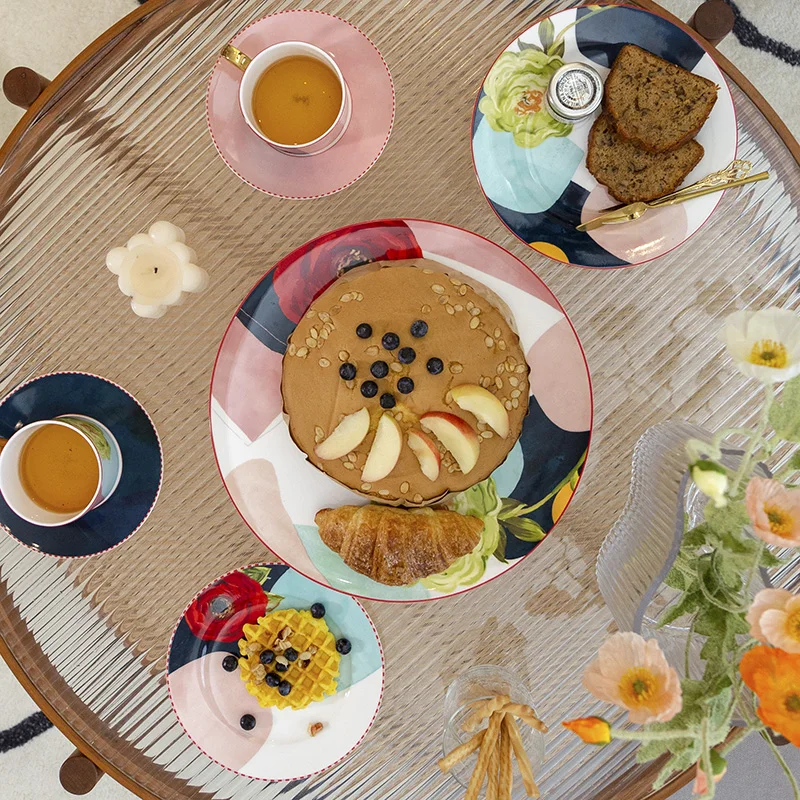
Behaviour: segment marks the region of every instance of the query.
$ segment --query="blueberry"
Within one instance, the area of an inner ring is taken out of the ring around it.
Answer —
[[[222,662],[222,666],[224,670],[228,672],[232,672],[236,670],[238,666],[238,659],[233,655],[226,655]]]
[[[340,366],[339,371],[340,377],[345,380],[352,380],[356,377],[357,371],[356,367],[351,363],[345,363]]]
[[[400,340],[397,334],[390,332],[385,334],[382,338],[382,345],[385,349],[389,350],[393,350],[397,348],[400,344]]]
[[[372,330],[371,325],[364,323],[357,325],[356,334],[359,338],[366,339],[370,338],[372,334]]]
[[[243,730],[248,731],[253,730],[256,726],[256,721],[254,716],[250,714],[246,714],[241,717],[240,721],[240,725]]]
[[[410,328],[410,332],[413,337],[417,338],[421,338],[425,336],[428,331],[428,326],[426,322],[422,320],[417,320],[412,323]]]
[[[268,649],[262,651],[259,659],[261,664],[265,665],[265,666],[270,664],[273,662],[275,655],[273,651]]]
[[[315,619],[319,619],[325,616],[325,606],[321,603],[317,602],[312,605],[310,610],[312,615]]]
[[[277,672],[286,672],[288,669],[288,665],[280,662],[276,662],[275,667],[274,667]]]
[[[396,401],[393,395],[389,393],[384,393],[380,398],[380,406],[385,409],[390,409],[396,406]]]
[[[345,655],[349,654],[351,650],[351,644],[349,640],[345,638],[340,638],[336,643],[336,649],[340,654]]]
[[[414,380],[408,377],[404,377],[399,379],[397,383],[397,387],[398,391],[402,394],[408,394],[412,392],[414,388]]]
[[[274,672],[266,673],[265,680],[266,684],[271,687],[276,687],[280,684],[280,679]]]
[[[296,661],[298,657],[298,653],[295,649],[290,647],[285,650],[284,653],[285,658],[290,662]]]
[[[434,357],[429,359],[426,366],[429,373],[435,375],[440,374],[443,370],[444,366],[442,360]]]
[[[361,383],[361,392],[364,397],[369,398],[375,397],[377,393],[378,389],[377,385],[374,381],[368,380]]]
[[[385,377],[388,375],[389,369],[386,361],[378,360],[371,365],[370,370],[371,374],[376,378],[380,379]]]
[[[282,696],[286,696],[290,693],[292,686],[287,680],[282,680],[278,686],[278,691]]]
[[[398,358],[401,363],[408,364],[412,363],[416,357],[416,353],[414,349],[410,347],[404,347],[399,350]]]

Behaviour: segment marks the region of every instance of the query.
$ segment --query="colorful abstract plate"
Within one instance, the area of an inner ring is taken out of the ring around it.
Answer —
[[[186,733],[203,752],[221,766],[251,778],[274,781],[297,780],[323,770],[342,760],[364,739],[378,713],[384,685],[384,657],[377,631],[363,607],[354,599],[315,584],[283,564],[256,564],[230,572],[203,589],[185,610],[173,634],[168,654],[167,683],[173,708]],[[353,646],[349,654],[341,656],[337,692],[300,710],[265,708],[247,690],[237,667],[227,672],[222,663],[228,654],[239,655],[238,641],[243,635],[243,624],[253,623],[269,609],[307,609],[319,601],[325,606],[325,621],[336,639],[347,638]],[[244,715],[251,715],[253,727],[246,731],[240,722]],[[312,737],[309,726],[321,722],[322,729]]]
[[[518,258],[477,234],[437,222],[398,219],[362,223],[325,234],[283,258],[248,294],[229,326],[220,348],[212,378],[210,408],[212,439],[221,476],[237,509],[259,539],[284,561],[317,582],[354,595],[378,600],[417,601],[455,594],[485,582],[508,570],[534,549],[560,516],[580,477],[589,444],[592,416],[591,384],[583,351],[569,319],[551,292]],[[519,440],[504,463],[487,480],[456,496],[458,510],[485,518],[484,534],[477,548],[442,573],[405,587],[384,586],[354,571],[321,541],[313,518],[320,508],[364,503],[363,499],[313,467],[292,441],[282,413],[281,370],[288,338],[314,298],[347,269],[373,261],[429,257],[487,286],[511,308],[531,371],[530,409]]]
[[[252,56],[277,42],[293,40],[314,44],[329,53],[336,61],[350,90],[353,105],[352,118],[345,133],[336,145],[324,153],[308,157],[291,156],[279,152],[260,139],[247,125],[240,109],[238,95],[241,71],[222,57],[218,58],[209,81],[206,102],[207,121],[215,147],[229,168],[247,184],[267,194],[290,199],[312,199],[336,193],[362,177],[377,160],[387,144],[394,121],[395,99],[393,84],[386,62],[370,39],[350,23],[337,17],[314,10],[290,10],[271,15],[251,23],[230,40],[242,51]]]
[[[539,21],[510,44],[488,73],[477,99],[472,124],[472,149],[474,165],[480,185],[492,208],[512,233],[545,256],[581,267],[610,268],[641,264],[666,253],[683,243],[705,223],[721,199],[721,193],[650,212],[635,222],[604,226],[589,232],[577,232],[575,226],[618,204],[586,169],[585,156],[592,119],[573,126],[558,126],[541,106],[541,93],[551,72],[541,73],[544,50],[560,55],[564,62],[590,62],[605,78],[622,45],[632,43],[715,82],[720,88],[711,116],[696,137],[706,154],[686,179],[686,185],[728,165],[737,155],[737,125],[733,101],[722,72],[698,40],[659,15],[628,6],[605,6],[595,13],[590,7],[565,10]],[[564,32],[562,53],[557,39]]]
[[[123,469],[119,484],[109,499],[77,521],[60,527],[43,527],[32,524],[14,514],[0,494],[0,526],[19,542],[39,552],[54,556],[71,558],[97,555],[120,545],[141,527],[154,507],[161,487],[163,472],[163,461],[160,441],[152,420],[134,397],[121,387],[104,378],[86,373],[62,372],[39,376],[19,386],[0,401],[0,437],[8,438],[20,427],[31,422],[73,413],[88,415],[108,427],[118,442],[122,457]]]

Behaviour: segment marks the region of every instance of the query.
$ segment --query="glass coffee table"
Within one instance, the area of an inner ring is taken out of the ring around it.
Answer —
[[[800,148],[753,87],[721,56],[738,112],[739,155],[771,173],[770,180],[726,194],[708,224],[679,249],[640,268],[605,271],[568,268],[527,249],[500,224],[481,195],[470,161],[469,128],[475,94],[493,57],[537,16],[574,3],[508,0],[377,2],[319,0],[314,7],[351,20],[377,44],[390,67],[398,96],[394,131],[382,157],[365,177],[339,194],[306,203],[263,196],[239,180],[217,156],[207,131],[204,107],[206,81],[221,45],[251,19],[301,4],[255,0],[151,0],[92,45],[45,90],[0,150],[0,296],[3,304],[0,394],[35,375],[62,370],[90,370],[122,385],[140,400],[155,421],[165,450],[165,479],[159,502],[144,527],[124,546],[95,558],[62,562],[28,550],[7,537],[0,538],[0,652],[51,720],[98,766],[143,798],[348,798],[444,800],[464,791],[439,771],[444,691],[454,675],[475,663],[511,665],[530,687],[539,713],[551,726],[539,785],[548,799],[665,797],[689,778],[682,775],[656,794],[649,789],[656,768],[635,765],[632,747],[624,742],[593,750],[559,727],[564,718],[607,711],[581,689],[581,671],[614,624],[595,583],[594,566],[600,543],[626,501],[632,446],[647,426],[674,416],[712,427],[746,420],[755,388],[723,367],[715,332],[721,316],[742,305],[798,307]],[[385,645],[387,681],[382,709],[367,739],[351,757],[322,775],[289,784],[266,784],[242,778],[212,762],[192,744],[173,715],[164,679],[165,655],[173,625],[197,590],[225,571],[269,555],[238,517],[218,477],[208,434],[208,387],[217,347],[232,313],[251,285],[280,257],[316,235],[355,221],[402,216],[440,220],[481,233],[525,260],[563,302],[585,346],[594,385],[595,435],[583,484],[559,527],[522,566],[479,590],[430,604],[366,604]],[[161,218],[180,225],[211,275],[211,288],[157,322],[136,318],[103,265],[106,251]]]

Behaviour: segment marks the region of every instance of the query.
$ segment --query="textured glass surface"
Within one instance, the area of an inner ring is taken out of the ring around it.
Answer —
[[[300,3],[257,0],[176,1],[156,9],[94,57],[36,119],[0,170],[0,393],[33,375],[60,369],[88,370],[106,376],[135,394],[151,414],[163,439],[166,482],[149,522],[124,546],[98,558],[61,564],[0,538],[0,631],[25,671],[75,730],[141,788],[163,798],[295,798],[455,800],[464,791],[434,767],[441,748],[443,695],[454,674],[472,664],[506,664],[528,684],[542,718],[552,726],[539,787],[549,800],[640,796],[624,789],[642,777],[627,743],[592,749],[558,726],[565,717],[606,712],[580,688],[581,671],[614,624],[595,583],[594,564],[601,541],[624,506],[632,447],[646,427],[675,416],[709,427],[750,422],[756,388],[732,373],[714,336],[721,316],[739,306],[797,305],[799,168],[769,124],[738,87],[731,86],[738,111],[739,155],[773,174],[770,180],[727,194],[707,225],[685,245],[646,266],[618,271],[576,270],[539,256],[508,234],[486,205],[471,168],[469,131],[473,102],[484,73],[498,52],[539,14],[571,3],[512,0],[317,0],[313,7],[348,18],[372,38],[390,65],[397,92],[396,125],[384,154],[364,179],[337,195],[314,201],[282,201],[262,195],[241,182],[216,155],[205,124],[205,83],[219,47],[250,19]],[[296,784],[266,785],[238,777],[211,762],[190,742],[172,715],[163,677],[164,656],[174,622],[197,589],[233,567],[264,558],[265,551],[237,516],[220,482],[208,438],[208,386],[217,346],[237,305],[257,279],[284,253],[327,230],[360,220],[400,216],[429,218],[468,227],[509,248],[541,276],[565,305],[586,349],[594,384],[595,430],[585,477],[561,524],[528,560],[503,578],[460,597],[410,606],[367,603],[386,648],[386,695],[377,722],[355,755],[325,774]],[[212,278],[210,289],[155,322],[134,317],[104,265],[105,252],[159,218],[179,224]]]

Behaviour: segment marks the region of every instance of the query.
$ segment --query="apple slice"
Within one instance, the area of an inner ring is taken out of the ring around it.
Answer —
[[[420,418],[420,422],[423,427],[433,433],[453,456],[464,474],[468,474],[474,467],[478,460],[480,449],[480,444],[478,436],[469,424],[461,418],[451,413],[438,411],[425,413]]]
[[[400,456],[403,440],[401,428],[391,413],[385,412],[381,417],[361,476],[362,481],[372,483],[380,480],[390,474],[394,468]]]
[[[466,384],[451,388],[451,394],[458,407],[473,414],[480,422],[489,426],[502,438],[506,438],[509,433],[509,416],[507,410],[496,396],[481,386],[472,384]]]
[[[369,410],[365,407],[344,417],[339,424],[327,438],[315,447],[315,453],[321,460],[331,460],[338,459],[348,454],[362,442],[368,433],[370,424]]]
[[[439,475],[441,460],[441,455],[435,444],[428,435],[415,429],[410,429],[407,436],[408,445],[418,460],[420,468],[424,476],[430,480],[435,482]]]

